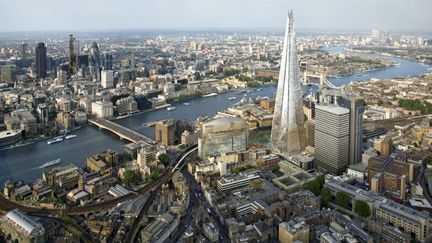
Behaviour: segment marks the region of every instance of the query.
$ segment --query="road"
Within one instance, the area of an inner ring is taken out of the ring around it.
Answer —
[[[139,224],[142,218],[147,212],[156,197],[157,192],[160,190],[161,186],[171,180],[173,175],[176,172],[169,166],[165,171],[163,176],[158,179],[156,185],[155,183],[150,191],[150,195],[145,204],[141,210],[138,215],[134,220],[128,232],[125,243],[131,243],[135,242],[136,235],[138,234],[140,224]],[[174,169],[181,166],[185,162],[187,158],[191,153],[191,152],[196,150],[197,146],[196,145],[187,149],[178,156],[174,163],[175,164]]]
[[[181,220],[178,228],[175,234],[171,237],[170,242],[173,243],[178,242],[178,240],[184,233],[189,226],[193,223],[194,217],[196,214],[197,209],[201,206],[205,208],[210,210],[210,216],[212,220],[216,225],[219,229],[219,242],[230,242],[228,233],[226,229],[219,220],[218,216],[208,203],[203,194],[199,184],[196,181],[192,175],[188,172],[187,167],[183,167],[182,172],[186,179],[188,186],[189,184],[190,196],[190,201],[188,209],[185,216]]]

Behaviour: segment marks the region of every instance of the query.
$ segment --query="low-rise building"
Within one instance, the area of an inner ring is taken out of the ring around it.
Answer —
[[[1,229],[6,235],[10,235],[13,240],[18,242],[29,243],[41,243],[45,242],[45,230],[41,224],[23,213],[20,210],[16,209],[9,212],[2,218],[1,223]]]
[[[298,222],[300,223],[292,222],[283,222],[279,224],[279,242],[284,243],[293,243],[299,241],[304,243],[308,243],[309,241],[309,231],[310,233],[309,225],[304,222]]]

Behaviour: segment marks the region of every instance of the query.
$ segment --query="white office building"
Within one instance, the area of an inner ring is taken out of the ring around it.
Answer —
[[[111,70],[103,70],[101,73],[101,86],[104,88],[112,88],[114,84],[114,72]]]
[[[97,102],[92,102],[92,114],[99,118],[104,118],[109,119],[113,117],[113,106],[112,102],[108,101],[95,101]]]

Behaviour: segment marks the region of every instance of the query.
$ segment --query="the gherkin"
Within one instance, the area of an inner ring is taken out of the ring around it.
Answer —
[[[297,51],[296,42],[296,35],[293,28],[294,23],[292,10],[288,14],[283,50],[281,57],[281,64],[275,104],[271,138],[272,142],[273,151],[285,157],[287,157],[304,149],[306,144],[305,140],[304,121],[304,117],[302,107],[302,91],[298,73]]]

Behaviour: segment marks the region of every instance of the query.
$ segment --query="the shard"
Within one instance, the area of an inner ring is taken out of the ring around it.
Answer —
[[[304,122],[304,117],[302,107],[302,91],[298,73],[296,37],[294,26],[293,14],[291,10],[288,14],[283,49],[281,56],[281,63],[275,105],[271,137],[273,151],[284,157],[287,157],[304,149],[306,145],[305,139]]]

